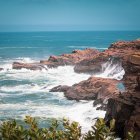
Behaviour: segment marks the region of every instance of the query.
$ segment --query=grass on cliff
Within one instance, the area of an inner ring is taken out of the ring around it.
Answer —
[[[23,126],[18,124],[15,120],[11,121],[5,121],[0,127],[0,139],[3,140],[114,140],[115,138],[115,133],[113,132],[115,125],[115,121],[113,118],[110,122],[110,126],[107,126],[104,120],[104,119],[101,118],[97,120],[94,126],[92,126],[92,130],[89,130],[86,134],[82,134],[81,131],[81,126],[76,122],[70,122],[69,120],[65,119],[64,119],[60,122],[56,120],[53,120],[50,127],[48,128],[39,128],[38,125],[37,121],[33,118],[29,116],[26,116],[25,120],[24,120],[27,127],[23,127]],[[134,140],[135,138],[135,136],[131,133],[129,133],[128,136],[127,140]],[[60,125],[61,123],[63,127],[62,129],[58,129],[58,128]]]

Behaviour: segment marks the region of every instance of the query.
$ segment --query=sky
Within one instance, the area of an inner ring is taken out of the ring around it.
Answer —
[[[7,31],[74,31],[85,31],[106,30],[140,30],[140,0],[0,0],[0,32]]]

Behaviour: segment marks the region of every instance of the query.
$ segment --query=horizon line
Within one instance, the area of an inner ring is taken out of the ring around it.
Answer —
[[[139,33],[140,30],[43,30],[45,31],[41,30],[40,31],[38,30],[28,30],[24,31],[0,31],[0,33],[10,33],[14,32],[12,33],[21,32],[93,32],[100,31],[98,32],[102,31],[100,32],[105,31],[106,32],[107,31],[111,31],[109,32],[113,31],[112,32],[127,31],[125,32],[130,31],[138,31]]]

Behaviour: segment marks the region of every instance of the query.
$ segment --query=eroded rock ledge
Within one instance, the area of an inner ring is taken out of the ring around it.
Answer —
[[[45,68],[46,65],[49,68],[57,67],[59,66],[70,65],[74,65],[82,60],[92,58],[93,56],[98,54],[99,52],[98,50],[92,49],[86,49],[84,50],[75,50],[70,54],[63,54],[59,56],[50,56],[48,60],[40,60],[40,62],[32,63],[24,63],[14,62],[13,65],[13,69],[20,69],[24,68],[32,70],[41,70]]]
[[[95,100],[99,99],[103,101],[108,99],[111,98],[111,97],[119,94],[119,89],[117,87],[117,83],[118,85],[119,81],[111,79],[101,78],[93,77],[91,77],[87,80],[85,80],[79,83],[69,87],[70,86],[62,86],[60,85],[51,89],[51,92],[64,92],[65,96],[69,99],[74,100]]]

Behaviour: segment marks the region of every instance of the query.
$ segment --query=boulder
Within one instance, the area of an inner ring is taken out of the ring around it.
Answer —
[[[5,70],[2,68],[0,68],[0,71]]]
[[[50,92],[66,92],[70,87],[65,85],[61,86],[60,84],[59,86],[57,86],[51,89]]]

